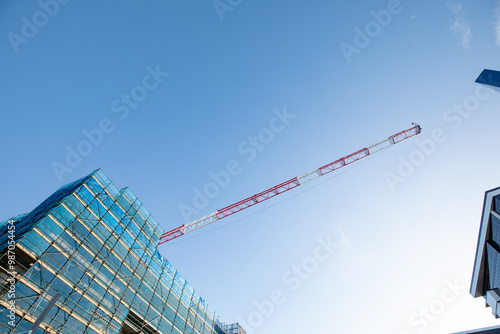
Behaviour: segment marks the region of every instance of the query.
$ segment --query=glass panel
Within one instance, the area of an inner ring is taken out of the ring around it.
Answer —
[[[54,270],[58,271],[64,266],[68,259],[60,252],[53,246],[51,246],[47,251],[45,254],[44,258],[45,262],[49,263]]]
[[[53,212],[52,210],[52,215],[60,222],[65,226],[67,227],[74,219],[73,215],[72,215],[61,205],[60,204]]]
[[[487,254],[488,272],[487,276],[489,279],[488,290],[494,289],[496,288],[500,288],[500,255],[498,251],[491,245],[489,241],[487,243]]]
[[[65,333],[83,333],[84,329],[85,331],[86,326],[75,318],[70,316],[65,325]]]
[[[494,214],[490,214],[491,224],[490,235],[490,239],[497,245],[495,245],[500,252],[500,220]]]
[[[103,189],[101,185],[92,177],[86,183],[87,187],[95,194],[96,194],[100,193]]]

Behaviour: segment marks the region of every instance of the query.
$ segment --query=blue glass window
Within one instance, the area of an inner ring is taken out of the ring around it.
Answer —
[[[490,238],[496,244],[495,246],[500,250],[499,246],[500,244],[500,219],[498,219],[496,215],[492,213],[493,214],[490,214],[491,221]]]
[[[488,290],[498,288],[500,288],[500,253],[487,241],[487,253],[488,273],[487,277],[489,277],[489,282]]]

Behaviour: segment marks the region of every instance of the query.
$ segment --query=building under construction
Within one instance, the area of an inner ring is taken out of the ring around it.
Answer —
[[[37,327],[47,333],[93,333],[172,333],[241,334],[246,332],[237,324],[225,325],[206,303],[159,252],[157,248],[163,232],[159,225],[132,192],[126,188],[119,191],[102,171],[98,170],[85,177],[62,187],[32,211],[0,223],[0,281],[0,333],[32,333]]]
[[[369,156],[420,133],[422,128],[416,123],[411,128],[397,133],[383,140],[306,173],[293,178],[192,222],[164,232],[138,199],[126,188],[119,191],[100,170],[61,188],[30,213],[15,217],[0,224],[0,278],[4,283],[0,291],[0,330],[6,333],[34,333],[39,327],[47,333],[161,333],[246,334],[239,324],[226,325],[210,310],[205,302],[157,250],[157,246],[272,198]]]

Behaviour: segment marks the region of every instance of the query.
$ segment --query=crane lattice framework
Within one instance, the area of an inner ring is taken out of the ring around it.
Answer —
[[[199,219],[176,228],[163,234],[158,244],[162,244],[207,225],[224,218],[262,202],[299,186],[348,165],[400,142],[413,136],[418,135],[421,131],[421,127],[417,124],[413,123],[413,127],[402,131],[372,145],[359,150],[330,163],[302,175],[295,177],[275,186],[240,201],[225,207]]]

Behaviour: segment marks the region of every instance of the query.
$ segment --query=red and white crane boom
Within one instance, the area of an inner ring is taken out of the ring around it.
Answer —
[[[421,127],[417,124],[413,123],[413,127],[409,129],[402,131],[370,146],[366,147],[307,173],[293,178],[266,190],[235,203],[218,210],[215,212],[194,221],[178,227],[162,235],[159,244],[162,244],[207,225],[238,212],[292,189],[312,180],[341,168],[411,137],[417,135],[421,132]]]

